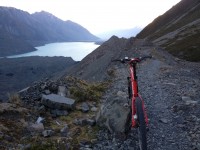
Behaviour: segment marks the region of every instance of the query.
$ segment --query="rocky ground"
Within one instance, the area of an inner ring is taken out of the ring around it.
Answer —
[[[5,103],[0,103],[0,149],[40,149],[44,150],[49,149],[49,150],[62,149],[77,149],[86,143],[92,143],[96,141],[96,134],[98,130],[95,119],[95,114],[98,110],[99,104],[99,100],[109,83],[105,82],[91,84],[73,77],[66,76],[61,79],[55,80],[46,79],[48,80],[35,82],[34,85],[29,87],[10,97],[9,102]]]
[[[59,77],[59,75],[62,75],[62,71],[63,71],[76,64],[76,63],[72,58],[60,57],[44,57],[35,56],[31,57],[13,58],[1,58],[0,61],[0,101],[4,101],[8,99],[8,95],[17,92],[22,89],[32,85],[34,83],[33,82],[48,78],[55,77],[53,76]]]
[[[131,52],[126,52],[122,54],[122,56],[147,55],[152,55],[153,59],[140,63],[138,69],[139,90],[144,99],[149,119],[148,144],[148,149],[153,150],[199,150],[200,148],[200,120],[199,116],[200,112],[200,95],[198,91],[200,90],[200,70],[199,63],[193,63],[180,60],[175,58],[163,51],[150,47],[141,47],[141,50],[132,49]],[[99,141],[92,149],[108,149],[112,150],[119,149],[123,150],[134,149],[138,149],[137,133],[135,128],[128,132],[128,137],[124,140],[118,139],[109,132],[113,131],[110,129],[111,125],[107,124],[106,127],[111,131],[107,132],[99,132]],[[115,64],[114,68],[116,76],[112,88],[108,91],[104,97],[103,102],[107,104],[112,103],[111,106],[117,102],[110,100],[121,96],[121,106],[126,106],[127,100],[124,95],[127,93],[126,84],[126,78],[128,75],[126,66],[121,64]]]
[[[68,149],[97,150],[138,150],[137,129],[127,130],[130,101],[127,96],[127,86],[128,66],[115,62],[110,62],[106,52],[115,42],[115,46],[109,54],[109,57],[115,58],[120,58],[125,56],[134,57],[149,55],[154,57],[138,64],[138,75],[139,89],[140,93],[144,99],[149,119],[149,130],[147,134],[148,140],[148,150],[200,150],[200,120],[199,116],[200,112],[200,95],[198,91],[200,90],[200,67],[198,63],[187,62],[173,57],[161,49],[151,46],[143,46],[143,40],[136,40],[132,43],[128,40],[123,39],[119,45],[116,45],[120,39],[114,37],[110,43],[108,41],[104,46],[105,50],[99,49],[101,56],[98,57],[94,52],[89,58],[96,63],[90,63],[86,65],[88,71],[92,69],[99,73],[97,76],[92,72],[86,72],[84,65],[80,63],[84,70],[79,70],[78,76],[86,77],[92,74],[94,78],[103,75],[100,79],[107,79],[107,82],[103,82],[89,83],[83,80],[77,78],[64,76],[57,80],[50,80],[38,81],[32,86],[11,97],[11,103],[1,103],[0,108],[0,149]],[[99,58],[102,62],[106,62],[100,70],[94,66],[89,66],[95,64],[101,65],[98,61]],[[58,99],[61,102],[65,101],[64,104],[57,103]],[[117,47],[117,54],[114,56]],[[101,73],[102,69],[105,72]]]

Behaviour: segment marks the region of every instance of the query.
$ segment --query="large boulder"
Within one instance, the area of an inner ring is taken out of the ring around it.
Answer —
[[[103,127],[105,127],[112,133],[117,133],[121,134],[122,133],[126,133],[127,130],[129,126],[130,117],[130,113],[131,113],[130,107],[126,107],[117,103],[113,103],[112,106],[108,107],[108,105],[102,105],[96,117],[97,124]]]
[[[57,109],[61,110],[59,109],[63,110],[61,109],[69,110],[73,110],[75,107],[75,100],[68,98],[58,95],[54,94],[46,95],[43,94],[42,97],[42,104],[52,109]]]

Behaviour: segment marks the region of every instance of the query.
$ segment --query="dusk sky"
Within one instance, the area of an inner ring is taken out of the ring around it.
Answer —
[[[0,0],[0,6],[6,6],[13,7],[32,13],[44,10],[50,13],[63,20],[70,20],[79,24],[88,29],[91,33],[96,34],[103,32],[110,31],[118,29],[128,29],[136,27],[144,27],[151,22],[157,17],[162,14],[168,10],[182,0]]]

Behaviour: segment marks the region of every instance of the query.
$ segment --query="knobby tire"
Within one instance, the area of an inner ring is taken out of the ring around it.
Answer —
[[[147,150],[147,145],[146,130],[146,126],[144,114],[142,103],[142,100],[138,98],[136,100],[136,108],[138,123],[138,130],[139,144],[140,150]]]

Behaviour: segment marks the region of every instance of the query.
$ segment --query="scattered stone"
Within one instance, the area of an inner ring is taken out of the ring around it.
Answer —
[[[40,113],[45,113],[46,111],[45,106],[43,105],[39,107],[38,110]]]
[[[81,106],[82,112],[86,113],[87,112],[89,111],[89,105],[85,102],[83,102]]]
[[[22,93],[26,93],[29,89],[31,87],[27,87],[23,89],[18,92],[19,94]]]
[[[63,110],[53,109],[55,110],[51,110],[52,117],[66,116],[68,115],[68,111],[64,110]]]
[[[68,98],[58,95],[55,94],[45,95],[43,93],[42,98],[42,104],[50,108],[55,109],[60,109],[58,110],[62,109],[73,110],[75,106],[75,100]]]
[[[87,125],[94,126],[96,122],[95,120],[86,118],[82,118],[80,119],[76,119],[72,122],[76,125],[84,126]]]
[[[61,136],[66,137],[67,137],[69,129],[68,125],[66,125],[60,130]]]
[[[54,132],[51,130],[44,130],[42,133],[42,134],[44,137],[48,137],[52,136]]]
[[[38,117],[37,122],[36,120],[36,124],[43,123],[41,122],[45,119],[41,117]]]
[[[47,96],[48,95],[51,93],[49,90],[45,90],[44,92]]]
[[[27,144],[24,146],[24,150],[30,149],[31,148],[31,144]]]
[[[44,130],[44,126],[43,123],[36,123],[38,124],[33,124],[30,126],[30,130],[31,129],[37,132],[42,132]]]
[[[95,120],[91,119],[86,119],[87,124],[91,126],[94,126],[96,122]]]
[[[127,96],[127,93],[120,91],[118,91],[117,94],[117,96],[124,98],[128,97]]]
[[[76,119],[72,122],[76,125],[78,125],[83,126],[87,124],[86,119]]]
[[[170,121],[169,120],[165,118],[162,118],[158,120],[161,121],[159,122],[166,124]]]
[[[58,95],[65,97],[67,93],[67,90],[65,86],[59,86],[58,89]]]
[[[192,100],[188,101],[188,100],[184,103],[187,105],[193,105],[198,104],[198,101],[194,101]]]
[[[176,86],[176,84],[172,83],[162,83],[164,84]]]
[[[91,111],[96,112],[97,112],[98,108],[97,107],[93,107],[92,106]]]
[[[191,101],[191,98],[186,96],[182,96],[182,100],[186,102],[187,101]]]

